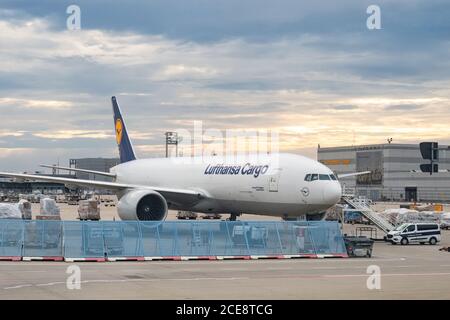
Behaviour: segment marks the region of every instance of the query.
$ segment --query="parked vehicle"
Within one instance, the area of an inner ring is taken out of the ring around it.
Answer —
[[[418,243],[423,244],[428,243],[434,246],[436,243],[441,241],[441,230],[439,224],[435,223],[404,223],[388,233],[386,240],[394,244],[401,243],[399,244],[406,245],[410,243]]]
[[[177,216],[177,218],[181,220],[182,219],[186,219],[193,220],[197,219],[198,215],[197,213],[189,211],[178,211]]]
[[[359,224],[363,222],[363,220],[362,216],[360,212],[353,211],[351,212],[345,212],[344,217],[344,223],[353,224],[357,223]]]
[[[364,236],[344,236],[344,241],[346,248],[347,253],[349,257],[371,257],[372,255],[374,241]]]
[[[450,226],[450,214],[448,213],[444,213],[446,214],[443,214],[440,221],[440,225],[441,229],[445,229],[449,230]]]
[[[212,213],[214,214],[203,214],[201,218],[204,219],[221,219],[222,217],[221,215],[217,213]]]
[[[76,195],[70,194],[66,196],[67,204],[70,205],[78,205],[80,200],[80,199],[79,195]]]

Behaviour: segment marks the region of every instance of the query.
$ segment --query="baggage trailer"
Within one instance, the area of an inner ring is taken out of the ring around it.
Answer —
[[[344,236],[344,241],[348,256],[351,257],[372,257],[373,245],[374,241],[364,236]]]

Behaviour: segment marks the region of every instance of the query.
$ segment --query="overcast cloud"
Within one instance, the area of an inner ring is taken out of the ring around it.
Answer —
[[[127,1],[77,1],[82,13],[82,31],[66,30],[66,9],[71,1],[1,1],[0,6],[0,110],[3,119],[0,129],[0,169],[5,170],[33,170],[40,163],[67,163],[68,159],[87,156],[117,157],[109,97],[117,95],[139,157],[162,156],[165,130],[193,129],[193,121],[202,120],[204,129],[270,129],[280,132],[281,150],[315,157],[317,144],[330,146],[385,142],[389,136],[396,142],[414,143],[431,139],[450,144],[450,20],[450,3],[446,1],[279,1],[243,0]],[[371,3],[381,6],[382,29],[370,31],[366,27],[366,9]]]

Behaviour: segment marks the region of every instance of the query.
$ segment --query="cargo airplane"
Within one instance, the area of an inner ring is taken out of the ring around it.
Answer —
[[[366,172],[353,173],[337,176],[327,167],[319,162],[299,155],[281,153],[260,155],[248,159],[236,158],[234,163],[224,162],[221,157],[212,157],[199,159],[191,158],[177,158],[177,161],[167,158],[137,159],[131,142],[116,98],[112,97],[115,131],[120,157],[120,163],[108,172],[101,172],[74,168],[46,166],[66,170],[83,172],[110,177],[113,181],[101,181],[1,172],[0,176],[32,181],[47,181],[67,185],[110,190],[117,194],[118,199],[117,212],[122,220],[160,221],[166,219],[169,209],[191,211],[205,213],[231,213],[230,220],[235,220],[241,213],[274,216],[294,219],[302,216],[312,221],[323,218],[325,210],[336,204],[341,199],[341,187],[338,177],[370,173]]]

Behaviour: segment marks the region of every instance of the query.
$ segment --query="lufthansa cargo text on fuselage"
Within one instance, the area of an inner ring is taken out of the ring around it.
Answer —
[[[243,166],[235,165],[225,165],[221,164],[217,165],[208,165],[205,170],[203,174],[210,175],[236,175],[240,174],[245,175],[252,175],[256,178],[261,175],[265,174],[268,171],[269,167],[268,165],[252,165],[251,163],[247,163]]]

